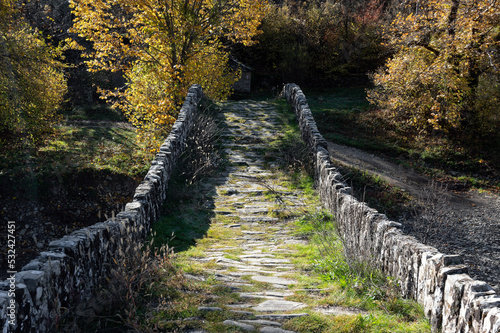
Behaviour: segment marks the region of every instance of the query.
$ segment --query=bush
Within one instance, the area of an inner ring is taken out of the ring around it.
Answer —
[[[3,53],[0,62],[0,144],[17,139],[26,139],[30,143],[40,143],[58,120],[56,111],[63,99],[66,89],[66,83],[62,71],[63,65],[55,59],[61,52],[48,46],[36,31],[32,31],[19,12],[13,1],[5,1],[0,8],[0,32],[2,36],[0,43]]]
[[[173,294],[185,282],[185,278],[173,265],[171,251],[165,246],[155,249],[152,241],[143,248],[138,243],[119,250],[121,258],[112,265],[107,282],[86,301],[71,308],[64,314],[65,320],[57,324],[58,331],[69,332],[111,331],[123,329],[132,329],[137,332],[150,331],[154,324],[149,322],[153,318],[147,318],[143,316],[151,302],[156,302],[158,298],[154,291],[163,287]],[[168,293],[164,293],[159,299],[169,298]]]
[[[376,88],[369,92],[369,99],[384,111],[389,119],[402,130],[413,136],[440,132],[460,138],[470,139],[493,129],[499,118],[497,104],[500,93],[498,82],[500,78],[498,52],[500,35],[498,30],[500,5],[486,1],[446,1],[427,0],[423,1],[407,1],[400,11],[387,33],[391,46],[398,52],[373,77]]]

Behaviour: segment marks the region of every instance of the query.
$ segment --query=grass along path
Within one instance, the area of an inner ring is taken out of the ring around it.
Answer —
[[[70,319],[60,324],[62,331],[81,332],[110,331],[206,333],[222,332],[296,332],[300,333],[335,332],[430,332],[430,326],[419,306],[413,302],[400,299],[392,282],[363,265],[346,260],[332,218],[322,210],[313,187],[313,179],[298,167],[306,165],[301,159],[306,151],[285,103],[243,101],[223,103],[221,115],[224,119],[221,142],[225,161],[223,166],[211,176],[189,185],[171,184],[166,213],[153,225],[156,245],[167,244],[172,251],[165,253],[139,249],[114,269],[108,285],[97,293],[89,303],[70,310]]]
[[[227,163],[224,168],[214,176],[199,183],[174,204],[170,215],[159,220],[155,227],[157,236],[170,235],[170,245],[185,250],[185,244],[191,242],[191,248],[171,255],[176,274],[170,270],[154,288],[155,305],[142,316],[142,324],[164,332],[248,332],[429,332],[429,326],[418,307],[411,302],[401,300],[383,284],[383,280],[372,272],[363,277],[352,273],[342,256],[342,245],[335,236],[332,219],[321,211],[310,177],[293,173],[283,165],[284,149],[299,149],[300,144],[290,145],[291,140],[299,140],[297,133],[285,126],[275,104],[267,102],[230,102],[222,104],[226,127],[221,137]],[[177,235],[183,242],[176,241]]]

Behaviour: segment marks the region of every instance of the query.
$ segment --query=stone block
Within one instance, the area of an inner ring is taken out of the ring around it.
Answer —
[[[481,304],[482,312],[481,324],[479,332],[482,333],[500,333],[500,299],[497,297],[485,301]]]
[[[483,313],[481,305],[486,304],[488,299],[495,299],[495,294],[492,288],[484,282],[471,279],[465,282],[463,288],[463,292],[460,304],[460,309],[457,326],[457,331],[472,332],[480,332],[481,329]]]
[[[464,286],[466,283],[472,280],[469,275],[465,274],[456,274],[452,275],[449,275],[446,280],[445,285],[443,299],[443,318],[442,333],[453,333],[458,332],[458,322],[460,314],[460,310],[461,298],[463,294]]]

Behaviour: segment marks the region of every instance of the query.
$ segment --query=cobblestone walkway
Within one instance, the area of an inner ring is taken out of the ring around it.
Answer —
[[[200,306],[198,310],[202,318],[209,318],[206,313],[224,311],[229,311],[231,319],[224,320],[222,324],[227,326],[228,331],[285,332],[293,332],[282,328],[283,321],[296,317],[309,315],[303,311],[312,308],[307,303],[290,299],[300,300],[307,299],[307,294],[318,294],[321,290],[301,288],[296,278],[304,274],[292,264],[293,244],[305,244],[304,240],[293,236],[291,222],[295,213],[301,212],[306,203],[302,193],[282,185],[276,172],[277,168],[266,150],[270,142],[282,135],[279,118],[273,105],[265,102],[244,102],[224,103],[223,112],[227,126],[223,133],[223,145],[228,162],[225,170],[212,179],[206,191],[213,191],[215,211],[218,217],[210,227],[220,233],[227,231],[229,239],[205,244],[203,255],[188,258],[202,264],[212,263],[207,271],[219,284],[234,291],[239,297],[228,304],[216,303],[209,306]],[[199,276],[188,274],[188,278],[196,280]],[[190,330],[191,333],[207,332],[204,330]]]

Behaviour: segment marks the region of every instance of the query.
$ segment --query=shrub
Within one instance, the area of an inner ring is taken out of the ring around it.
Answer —
[[[56,58],[61,54],[58,50],[48,46],[37,32],[32,30],[22,17],[14,1],[2,1],[0,8],[0,32],[2,36],[0,43],[2,54],[0,61],[0,144],[4,140],[27,139],[28,143],[40,143],[58,120],[56,111],[63,99],[66,89],[66,83],[62,71],[63,66]]]

